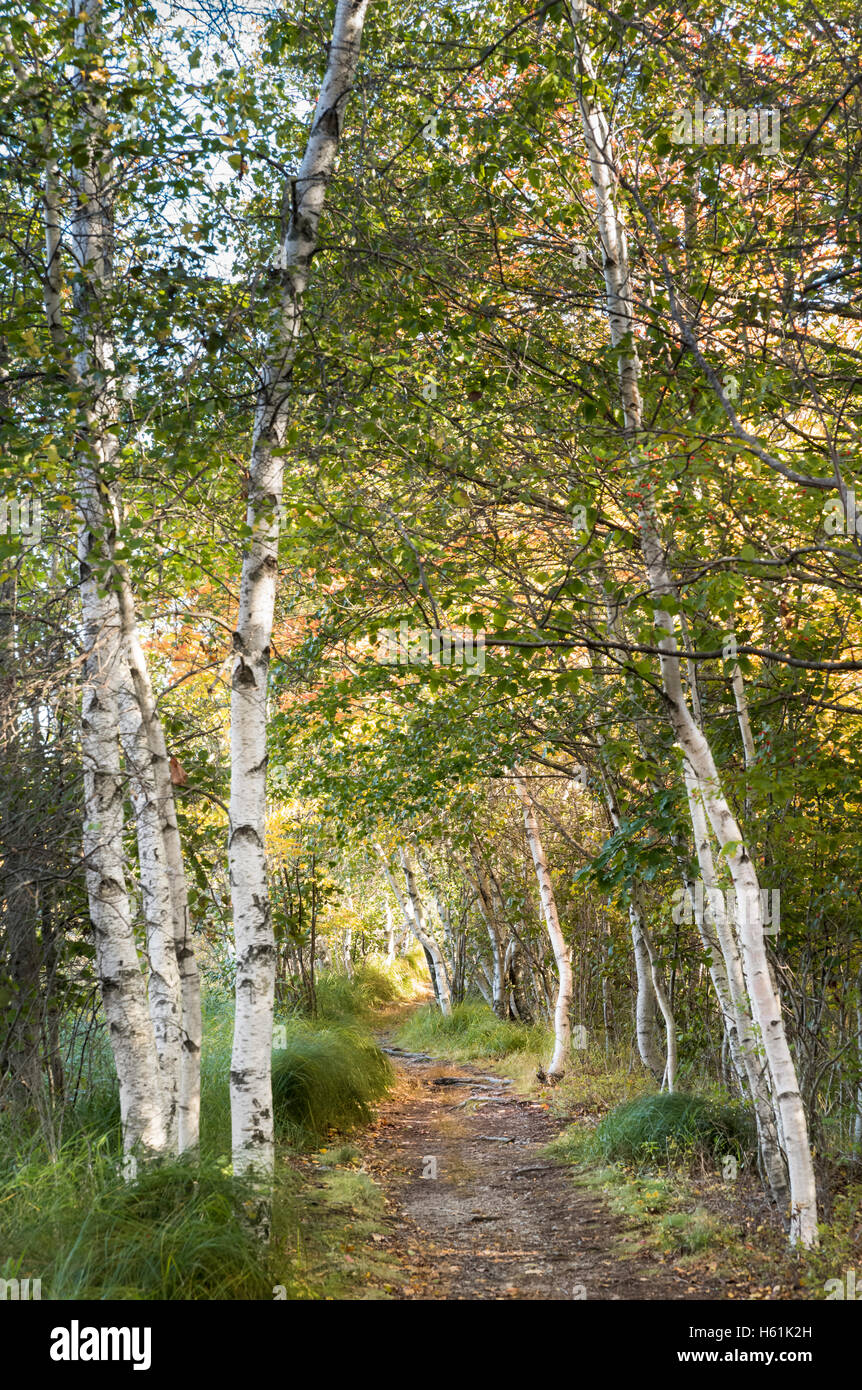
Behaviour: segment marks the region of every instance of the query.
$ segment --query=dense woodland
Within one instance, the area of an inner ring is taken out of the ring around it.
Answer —
[[[0,1208],[6,1279],[43,1276],[44,1297],[271,1297],[270,1253],[292,1228],[306,1156],[367,1125],[394,1081],[379,1029],[415,1052],[518,1061],[517,1084],[565,1119],[589,1076],[598,1135],[639,1104],[638,1163],[685,1166],[692,1158],[692,1113],[712,1125],[705,1163],[744,1183],[778,1245],[822,1280],[857,1259],[862,1178],[862,753],[862,495],[855,501],[862,411],[861,33],[855,4],[781,0],[768,6],[555,0],[540,4],[251,1],[0,0],[0,465],[4,498],[0,530]],[[206,1273],[184,1274],[192,1207],[211,1237]],[[172,1264],[143,1250],[142,1209],[174,1234]],[[291,1297],[322,1297],[316,1284],[287,1281]]]

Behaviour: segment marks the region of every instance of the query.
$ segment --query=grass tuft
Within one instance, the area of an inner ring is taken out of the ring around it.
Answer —
[[[54,1163],[34,1158],[16,1171],[7,1173],[0,1187],[6,1249],[17,1252],[8,1258],[3,1276],[41,1278],[44,1299],[194,1300],[271,1298],[272,1279],[264,1255],[255,1246],[239,1217],[243,1186],[211,1164],[195,1166],[174,1161],[144,1170],[133,1184],[123,1181],[116,1158],[104,1146],[94,1149],[77,1138],[68,1142]]]
[[[385,970],[373,964],[359,968],[352,983],[345,976],[326,979],[323,1016],[312,1020],[295,1014],[284,1020],[286,1046],[273,1054],[274,1109],[280,1149],[274,1195],[274,1240],[270,1251],[259,1250],[242,1215],[256,1195],[231,1174],[229,1078],[234,1001],[220,992],[210,992],[204,1002],[201,1162],[172,1161],[142,1168],[136,1181],[128,1184],[122,1174],[117,1086],[103,1033],[92,1039],[84,1057],[76,1103],[59,1116],[50,1145],[39,1125],[14,1126],[7,1115],[0,1117],[0,1215],[3,1231],[0,1277],[41,1279],[43,1299],[271,1299],[275,1286],[283,1286],[289,1299],[329,1296],[325,1289],[355,1287],[353,1263],[340,1266],[338,1255],[352,1217],[333,1190],[321,1209],[306,1190],[307,1176],[289,1152],[315,1147],[335,1131],[348,1132],[373,1119],[373,1104],[389,1089],[392,1068],[364,1024],[372,1009],[412,991],[408,970]],[[333,1176],[343,1184],[355,1169],[358,1152],[343,1143],[330,1161],[346,1165]],[[302,1248],[316,1260],[326,1251],[325,1274],[311,1278],[294,1252]]]
[[[358,1020],[366,1022],[385,1006],[411,997],[415,994],[417,981],[416,963],[409,958],[388,962],[383,957],[372,957],[355,967],[352,979],[344,972],[333,970],[322,972],[315,983],[317,1017],[327,1020]]]
[[[744,1107],[683,1093],[661,1093],[641,1096],[618,1107],[605,1116],[595,1132],[593,1143],[596,1154],[606,1161],[617,1161],[643,1166],[670,1164],[700,1157],[717,1161],[730,1154],[741,1163],[749,1159],[753,1150],[753,1134],[750,1116]]]
[[[390,1087],[394,1075],[388,1060],[368,1033],[356,1027],[343,1024],[322,1025],[316,1021],[294,1018],[285,1024],[286,1046],[273,1055],[273,1100],[277,1136],[297,1147],[313,1147],[319,1139],[333,1131],[348,1133],[373,1119],[374,1105]]]
[[[445,1017],[435,1005],[428,1005],[414,1011],[398,1030],[396,1036],[399,1044],[413,1050],[428,1050],[453,1059],[501,1058],[518,1053],[540,1053],[546,1036],[545,1030],[499,1019],[486,1004],[476,1001],[467,1001],[454,1007],[450,1016]]]

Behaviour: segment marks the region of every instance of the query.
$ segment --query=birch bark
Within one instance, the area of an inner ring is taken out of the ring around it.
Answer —
[[[658,1082],[662,1082],[667,1070],[667,1062],[661,1053],[656,1036],[656,1019],[659,1006],[650,951],[647,947],[641,909],[634,891],[634,884],[629,885],[629,917],[636,974],[636,997],[635,1030],[639,1054],[642,1062],[652,1073]],[[605,802],[610,823],[615,831],[620,828],[620,815],[608,771],[604,766],[601,773]],[[600,749],[603,740],[599,734]]]
[[[666,1036],[666,1060],[662,1074],[662,1089],[666,1088],[671,1093],[675,1088],[678,1049],[675,1020],[658,964],[655,951],[642,909],[638,908],[640,936],[648,962],[655,998],[664,1021]]]
[[[74,79],[81,101],[85,164],[76,177],[77,203],[72,217],[71,243],[75,272],[73,291],[75,356],[70,359],[63,327],[60,287],[60,221],[54,167],[49,154],[44,191],[46,250],[45,305],[52,339],[84,401],[79,430],[79,557],[85,649],[82,736],[85,770],[85,856],[100,982],[120,1083],[125,1147],[156,1151],[175,1149],[177,1072],[179,1059],[178,990],[172,919],[164,869],[164,848],[153,798],[128,663],[128,646],[116,592],[113,547],[118,511],[117,495],[104,479],[112,477],[120,441],[112,428],[118,417],[118,397],[112,337],[106,302],[113,289],[113,205],[109,143],[105,134],[106,114],[100,97],[93,92],[87,71],[80,69]],[[144,983],[138,962],[123,866],[123,791],[117,739],[123,737],[130,766],[138,832],[140,869],[149,954],[155,965],[151,979],[150,1010],[156,1027],[147,1025]],[[79,41],[101,30],[101,4],[73,0],[73,15],[80,16]]]
[[[385,851],[379,844],[377,848],[388,881],[414,936],[425,951],[436,999],[445,1017],[451,1014],[451,993],[445,963],[436,941],[426,925],[422,903],[416,884],[415,871],[407,853],[403,848],[399,852],[399,858],[405,877],[406,891],[402,891]]]
[[[640,1059],[661,1084],[669,1073],[675,1077],[677,1048],[675,1024],[666,995],[663,990],[664,1002],[662,1009],[667,1039],[667,1050],[663,1059],[656,1037],[656,1018],[660,1003],[656,981],[657,969],[651,943],[647,943],[647,930],[634,882],[628,884],[630,926],[636,975],[635,1031]],[[615,832],[620,830],[621,820],[612,775],[604,750],[605,740],[598,730],[596,736],[599,749],[599,767],[605,803],[610,824]],[[609,629],[618,636],[617,620],[602,580],[602,593]],[[593,679],[596,695],[601,698],[601,687],[598,675],[593,670]]]
[[[554,1013],[555,1045],[553,1056],[548,1071],[548,1079],[554,1081],[563,1078],[569,1061],[571,1046],[571,1030],[570,1015],[572,996],[572,973],[570,957],[560,925],[553,885],[535,813],[524,773],[521,769],[514,769],[514,785],[522,804],[526,834],[534,864],[545,922],[555,959],[559,983]]]
[[[680,661],[671,615],[660,606],[674,591],[660,539],[656,514],[646,475],[638,465],[644,498],[639,515],[641,546],[650,591],[656,602],[656,622],[668,634],[659,641],[662,681],[668,717],[691,768],[710,823],[731,874],[739,910],[740,941],[747,986],[769,1069],[776,1125],[784,1140],[791,1189],[790,1242],[812,1248],[818,1242],[816,1187],[806,1119],[796,1072],[785,1033],[780,1002],[770,976],[764,941],[758,876],[721,785],[710,745],[691,714],[682,685]],[[569,11],[575,46],[575,78],[602,248],[608,319],[612,344],[619,352],[619,380],[627,440],[633,457],[642,428],[642,406],[638,388],[639,358],[635,344],[632,287],[626,236],[616,208],[618,183],[607,120],[596,98],[595,70],[584,33],[585,21],[582,0],[574,0]]]
[[[91,550],[104,526],[100,495],[92,472],[86,469],[79,480],[79,495],[84,521],[79,536],[80,587],[85,648],[81,730],[84,785],[84,861],[90,913],[102,1001],[119,1082],[124,1151],[155,1155],[165,1152],[168,1142],[160,1068],[153,1029],[148,1013],[145,983],[138,958],[125,875],[123,844],[124,783],[118,743],[123,656],[119,617],[113,596],[101,589],[91,564]]]
[[[144,1148],[174,1147],[180,1051],[196,1143],[199,1039],[199,998],[197,1046],[180,1047],[172,897],[185,899],[185,885],[175,815],[173,819],[175,846],[165,829],[174,811],[169,778],[164,811],[157,806],[158,775],[145,746],[152,724],[165,744],[153,702],[148,713],[133,674],[136,662],[150,688],[146,664],[137,638],[130,582],[112,553],[119,512],[117,491],[105,481],[112,476],[119,445],[115,430],[119,400],[110,321],[110,297],[113,292],[113,166],[102,99],[83,65],[72,78],[80,100],[80,130],[86,162],[73,176],[78,200],[71,219],[71,246],[75,267],[73,332],[66,335],[62,291],[62,210],[51,120],[44,121],[43,215],[45,234],[44,308],[54,352],[83,399],[79,429],[79,555],[86,658],[84,671],[85,825],[98,825],[101,806],[112,805],[105,826],[109,840],[122,835],[122,804],[115,810],[116,791],[109,790],[119,773],[117,738],[121,736],[130,767],[138,833],[140,867],[149,954],[156,965],[151,978],[150,1005],[163,1078],[164,1132],[156,1143],[147,1118]],[[85,849],[91,864],[91,913],[97,938],[97,961],[125,963],[119,974],[101,986],[111,994],[112,1034],[125,1056],[116,1059],[121,1078],[137,1067],[142,1077],[150,1073],[149,1041],[141,1034],[139,993],[131,966],[134,947],[128,898],[115,873],[122,860],[121,843],[108,844],[85,829]],[[88,37],[101,39],[102,5],[72,0],[72,16],[79,19],[79,47]],[[135,1145],[141,1105],[131,1102],[128,1146]],[[184,982],[198,979],[190,947],[185,948]],[[21,65],[9,35],[2,40],[13,67],[21,76]],[[131,1026],[124,1030],[118,1021],[125,1010]],[[194,1018],[184,999],[183,1021]],[[165,893],[165,863],[170,886]],[[109,898],[113,910],[102,911]]]
[[[252,539],[243,560],[232,672],[230,829],[228,854],[236,950],[236,1009],[230,1081],[234,1172],[272,1175],[274,1159],[271,1064],[275,955],[265,849],[267,736],[267,681],[278,566],[279,513],[282,499],[285,442],[292,370],[300,339],[304,301],[328,184],[332,177],[344,115],[358,60],[367,0],[338,0],[325,73],[299,172],[291,184],[293,210],[274,271],[283,285],[257,400],[250,462],[247,517]]]
[[[507,1015],[505,991],[504,953],[489,882],[484,867],[479,847],[474,841],[470,848],[481,915],[485,923],[491,950],[492,972],[492,1006],[497,1016],[504,1019]]]
[[[694,775],[686,765],[685,778],[695,849],[704,890],[700,902],[692,884],[688,887],[702,939],[710,952],[710,973],[724,1017],[732,1059],[738,1075],[753,1103],[762,1164],[768,1188],[779,1209],[786,1209],[788,1196],[786,1168],[779,1140],[767,1066],[757,1039],[757,1031],[749,1005],[740,950],[725,912],[713,910],[722,896],[714,862],[707,818]]]
[[[149,669],[139,636],[130,577],[124,566],[117,565],[117,589],[130,678],[140,721],[140,746],[138,758],[143,771],[144,802],[141,812],[155,822],[153,833],[167,878],[168,898],[161,921],[170,922],[177,972],[173,987],[179,999],[180,1050],[177,1068],[178,1152],[194,1152],[199,1146],[200,1099],[200,1063],[202,1032],[202,1015],[200,978],[193,947],[186,875],[164,729],[157,710]]]
[[[143,914],[146,928],[149,1010],[160,1068],[166,1147],[171,1154],[178,1152],[181,1048],[180,981],[172,926],[173,912],[170,883],[164,856],[164,842],[149,754],[139,707],[127,682],[123,679],[118,692],[119,733],[129,774],[131,796],[135,814]]]

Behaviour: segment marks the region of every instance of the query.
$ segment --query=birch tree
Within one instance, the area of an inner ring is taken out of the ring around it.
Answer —
[[[249,471],[247,521],[251,537],[242,565],[238,611],[233,639],[230,822],[228,855],[236,951],[235,1023],[230,1083],[234,1172],[271,1176],[274,1164],[271,1059],[275,956],[265,848],[267,739],[267,683],[278,569],[279,524],[292,369],[300,341],[304,303],[328,185],[332,178],[345,114],[359,57],[367,0],[338,0],[324,75],[302,161],[286,192],[291,215],[272,270],[282,289],[270,329],[267,356],[257,397]]]
[[[513,776],[514,786],[522,805],[525,830],[535,869],[542,909],[558,975],[558,989],[554,1013],[555,1047],[547,1072],[548,1080],[554,1082],[561,1080],[568,1068],[571,1046],[571,1022],[570,1018],[573,981],[570,956],[560,925],[553,884],[525,774],[522,770],[516,769]]]
[[[451,992],[448,972],[444,958],[437,942],[428,927],[420,894],[417,887],[415,869],[408,853],[403,847],[399,851],[399,858],[405,879],[405,889],[400,888],[396,875],[382,846],[378,844],[377,849],[388,881],[402,911],[405,922],[425,953],[437,1002],[443,1015],[450,1016],[452,1009]]]
[[[44,308],[52,351],[77,403],[77,430],[80,588],[85,651],[82,720],[85,807],[84,850],[98,968],[120,1086],[125,1148],[172,1152],[196,1146],[199,1103],[200,1005],[187,913],[179,909],[185,898],[185,881],[163,735],[138,634],[129,573],[114,555],[121,507],[117,477],[121,443],[119,426],[121,391],[113,338],[115,207],[118,171],[112,156],[101,52],[106,41],[101,0],[85,5],[73,0],[77,48],[88,57],[79,63],[72,83],[78,148],[64,172],[50,116],[41,123],[43,224],[45,229]],[[123,775],[120,746],[129,772],[138,838],[139,864],[150,973],[147,990],[138,962],[123,857]],[[23,84],[27,71],[8,34],[4,40],[7,56]],[[67,253],[71,262],[72,314],[65,310],[64,263]],[[64,173],[74,206],[64,207]],[[166,827],[174,827],[171,853],[166,847]],[[163,754],[160,767],[154,748],[160,741]],[[183,958],[183,986],[177,964]]]
[[[645,571],[655,605],[655,624],[666,633],[659,641],[661,674],[668,716],[703,801],[712,830],[730,871],[740,912],[739,932],[748,989],[769,1068],[777,1126],[784,1139],[790,1183],[790,1242],[808,1247],[817,1245],[817,1201],[806,1117],[765,948],[759,882],[755,866],[723,790],[710,744],[694,719],[684,691],[673,619],[664,604],[674,596],[674,587],[666,563],[648,478],[638,455],[643,427],[641,398],[638,386],[639,357],[635,346],[632,281],[626,236],[618,211],[619,184],[608,121],[596,95],[596,73],[585,33],[585,9],[576,2],[569,10],[575,48],[575,81],[601,245],[611,343],[618,352],[619,381],[627,447],[643,496],[638,519]]]

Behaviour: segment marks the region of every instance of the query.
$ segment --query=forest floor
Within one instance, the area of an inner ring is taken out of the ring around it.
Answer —
[[[307,1246],[309,1282],[323,1297],[410,1300],[795,1300],[823,1297],[822,1273],[787,1251],[786,1239],[753,1173],[730,1185],[710,1168],[643,1173],[566,1158],[570,1136],[585,1137],[608,1105],[585,1104],[505,1074],[506,1064],[453,1061],[404,1050],[393,1042],[392,1031],[411,1005],[400,1005],[380,1019],[379,1040],[395,1066],[396,1082],[371,1123],[339,1159],[337,1148],[328,1146],[303,1162],[313,1199],[301,1222],[300,1244]],[[554,1154],[547,1148],[565,1131],[566,1139]]]
[[[550,1160],[543,1151],[563,1126],[540,1102],[511,1093],[512,1085],[472,1065],[444,1063],[423,1056],[393,1053],[399,1081],[391,1097],[381,1105],[377,1124],[364,1151],[364,1168],[386,1192],[389,1208],[402,1218],[386,1237],[388,1253],[406,1280],[391,1292],[395,1298],[457,1300],[686,1299],[727,1296],[722,1283],[692,1285],[690,1274],[659,1263],[651,1255],[625,1257],[616,1250],[625,1228],[595,1193],[575,1187],[565,1167]]]
[[[772,1285],[756,1260],[722,1264],[709,1256],[677,1258],[638,1236],[637,1222],[616,1214],[595,1186],[578,1185],[570,1168],[549,1158],[546,1147],[576,1116],[553,1115],[545,1101],[516,1093],[512,1082],[473,1064],[453,1063],[404,1051],[383,1040],[397,1070],[397,1083],[363,1144],[363,1168],[384,1191],[389,1218],[380,1251],[390,1265],[389,1297],[406,1300],[669,1300],[805,1298],[800,1286]]]

